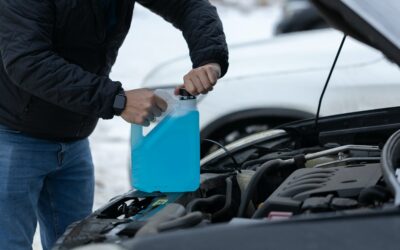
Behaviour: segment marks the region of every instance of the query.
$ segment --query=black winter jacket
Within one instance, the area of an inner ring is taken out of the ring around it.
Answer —
[[[110,119],[114,116],[113,105],[115,95],[122,90],[121,83],[110,80],[108,76],[116,59],[118,51],[129,31],[135,0],[118,0],[117,13],[118,20],[112,31],[107,33],[107,21],[99,0],[0,0],[0,124],[36,137],[57,141],[71,141],[87,137],[95,128],[98,118]],[[197,67],[210,62],[220,63],[224,75],[228,67],[228,53],[223,29],[215,8],[209,4],[208,0],[136,0],[141,4],[161,16],[182,31],[190,50],[193,67]]]

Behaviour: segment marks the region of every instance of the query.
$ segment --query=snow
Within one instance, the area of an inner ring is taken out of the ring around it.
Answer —
[[[132,29],[120,51],[118,59],[111,75],[111,79],[121,81],[125,89],[139,88],[142,80],[151,69],[163,62],[180,55],[188,54],[187,46],[180,32],[162,19],[141,6],[137,5],[135,11]],[[113,197],[126,192],[130,189],[128,173],[130,126],[120,118],[107,121],[100,121],[94,133],[90,138],[95,170],[96,182],[94,210],[105,204]],[[245,12],[225,6],[218,6],[218,10],[224,25],[227,40],[229,45],[267,38],[271,36],[274,23],[279,15],[278,7],[259,7]],[[35,234],[33,250],[41,249],[39,235]]]

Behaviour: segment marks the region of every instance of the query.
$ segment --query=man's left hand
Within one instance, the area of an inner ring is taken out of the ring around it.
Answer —
[[[191,94],[195,96],[202,94],[206,94],[213,89],[221,75],[221,68],[219,64],[215,63],[210,63],[203,66],[194,69],[184,76],[183,81],[184,79],[184,84],[175,90],[175,94],[179,94],[179,88],[184,88]]]

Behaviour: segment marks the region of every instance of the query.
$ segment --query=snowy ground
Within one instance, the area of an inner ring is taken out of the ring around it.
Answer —
[[[174,28],[159,17],[140,6],[136,6],[132,29],[120,51],[119,57],[112,73],[111,78],[122,82],[125,89],[138,88],[145,75],[156,65],[171,58],[188,53],[187,46],[179,31]],[[130,188],[127,168],[129,156],[129,125],[122,120],[118,118],[108,121],[101,121],[91,138],[91,144],[96,171],[95,209],[103,205],[114,196],[127,192]],[[249,12],[245,12],[226,7],[219,7],[218,10],[223,22],[229,45],[248,41],[257,40],[271,36],[273,25],[279,13],[277,7],[260,7]],[[35,235],[34,250],[41,249],[39,237]]]

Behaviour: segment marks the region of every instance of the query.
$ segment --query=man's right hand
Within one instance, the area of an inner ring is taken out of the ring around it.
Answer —
[[[145,126],[149,126],[152,121],[157,117],[161,116],[162,113],[165,112],[168,106],[166,102],[161,98],[154,94],[153,90],[145,89],[137,89],[133,90],[127,91],[125,93],[127,101],[125,109],[120,116],[127,122]]]

